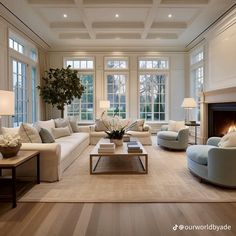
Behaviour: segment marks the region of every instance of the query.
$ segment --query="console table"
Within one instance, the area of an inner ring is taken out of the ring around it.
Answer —
[[[187,126],[195,127],[195,146],[197,143],[197,127],[201,126],[200,125],[199,123],[185,123],[186,127]]]
[[[0,157],[0,176],[3,169],[7,169],[11,170],[11,174],[12,192],[12,206],[14,209],[17,205],[16,186],[16,168],[21,165],[25,163],[33,158],[37,158],[37,184],[40,184],[40,155],[38,151],[19,151],[17,155],[17,156],[9,158],[4,158]]]

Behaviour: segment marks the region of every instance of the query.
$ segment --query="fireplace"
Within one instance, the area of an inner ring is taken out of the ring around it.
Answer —
[[[216,103],[208,104],[208,137],[216,136],[221,137],[223,136],[230,131],[231,131],[235,130],[236,126],[236,104],[235,102],[233,103]]]

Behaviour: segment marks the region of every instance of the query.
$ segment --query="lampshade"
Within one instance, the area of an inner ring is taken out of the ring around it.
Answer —
[[[10,91],[0,90],[0,115],[14,115],[15,110],[14,97],[14,92]]]
[[[101,100],[99,104],[100,108],[106,109],[110,108],[110,101],[108,100]]]
[[[193,108],[197,107],[197,105],[196,101],[192,98],[184,98],[183,102],[181,106],[181,107],[186,108]]]

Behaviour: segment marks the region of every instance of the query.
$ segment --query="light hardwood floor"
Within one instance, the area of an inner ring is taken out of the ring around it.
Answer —
[[[16,236],[30,236],[34,235],[43,236],[68,236],[73,235],[84,236],[82,235],[91,236],[144,236],[193,235],[223,235],[236,235],[236,203],[137,203],[130,204],[126,203],[45,203],[18,203],[17,208],[11,210],[11,205],[7,203],[0,203],[0,235],[5,236],[9,235]],[[193,225],[203,225],[208,224],[223,225],[227,224],[232,226],[231,231],[223,231],[219,232],[211,231],[173,231],[174,224]]]

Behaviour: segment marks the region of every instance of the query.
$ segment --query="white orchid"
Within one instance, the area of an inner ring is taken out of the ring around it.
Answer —
[[[0,135],[0,146],[3,147],[15,147],[21,144],[21,140],[19,135],[17,134],[11,135],[13,134],[6,134],[4,135]]]

